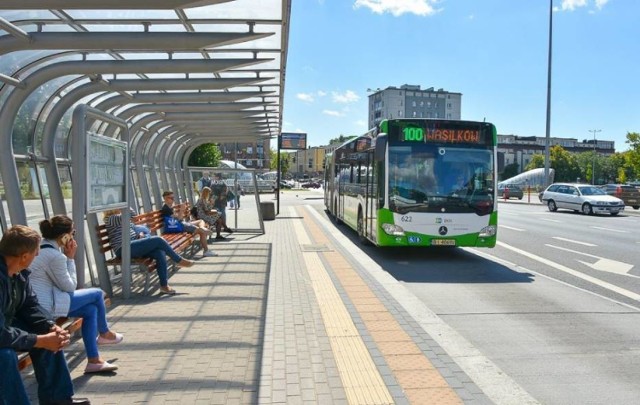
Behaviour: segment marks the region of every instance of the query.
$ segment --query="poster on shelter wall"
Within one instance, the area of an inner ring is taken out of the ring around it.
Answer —
[[[127,208],[127,179],[128,143],[119,140],[90,133],[87,144],[87,212],[96,212],[119,208]]]

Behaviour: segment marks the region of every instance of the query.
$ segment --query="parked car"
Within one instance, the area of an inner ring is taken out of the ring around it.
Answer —
[[[523,189],[519,186],[514,184],[498,184],[497,193],[497,198],[504,198],[506,193],[508,199],[515,198],[522,200],[524,195]],[[507,194],[504,190],[508,190]]]
[[[289,183],[285,181],[280,181],[280,189],[291,189],[292,187],[293,186]]]
[[[543,193],[542,200],[547,206],[549,210],[553,212],[560,208],[573,210],[587,215],[596,214],[608,214],[615,216],[620,212],[624,211],[624,202],[620,199],[605,193],[600,187],[586,184],[566,183],[553,183]]]
[[[314,181],[311,181],[304,183],[300,186],[303,188],[320,188],[322,187],[321,183]]]
[[[607,194],[612,195],[618,198],[622,199],[626,206],[630,206],[636,210],[640,209],[640,190],[633,186],[629,184],[607,184],[601,187]]]

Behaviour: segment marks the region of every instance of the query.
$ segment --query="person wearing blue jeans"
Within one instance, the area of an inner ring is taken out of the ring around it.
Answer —
[[[77,243],[74,238],[75,232],[72,219],[65,215],[57,215],[49,219],[42,220],[39,224],[41,233],[44,238],[40,246],[40,253],[29,266],[31,283],[34,291],[38,297],[40,305],[52,315],[53,319],[60,317],[82,317],[82,336],[88,360],[84,373],[94,373],[112,371],[116,370],[119,366],[110,363],[101,358],[98,351],[98,344],[117,344],[123,340],[123,335],[110,330],[107,323],[103,291],[97,288],[84,288],[78,289],[76,269],[74,259],[77,248]]]
[[[25,405],[31,404],[18,367],[17,350],[29,352],[38,385],[38,398],[41,405],[68,404],[78,404],[91,405],[87,398],[73,398],[74,393],[73,384],[62,348],[69,346],[70,338],[69,332],[56,325],[43,308],[39,305],[37,297],[33,292],[26,269],[39,253],[40,237],[37,232],[23,225],[15,225],[7,230],[0,241],[0,369],[2,373],[0,380],[0,404]]]
[[[163,294],[175,295],[176,291],[168,285],[168,269],[166,256],[168,255],[175,263],[182,267],[189,267],[193,265],[193,261],[185,259],[175,252],[167,242],[162,237],[154,236],[140,238],[130,223],[129,233],[131,252],[131,258],[150,258],[156,260],[156,270],[160,284],[160,292]],[[122,231],[121,210],[109,210],[104,212],[104,221],[110,243],[117,257],[121,257],[121,250],[123,238]]]

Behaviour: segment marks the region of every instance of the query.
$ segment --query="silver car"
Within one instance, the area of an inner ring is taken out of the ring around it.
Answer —
[[[620,212],[624,211],[624,202],[620,199],[607,194],[599,187],[586,184],[562,183],[554,183],[545,190],[542,195],[542,200],[547,206],[550,211],[556,211],[560,208],[573,210],[587,215],[596,214],[608,214],[615,216]]]

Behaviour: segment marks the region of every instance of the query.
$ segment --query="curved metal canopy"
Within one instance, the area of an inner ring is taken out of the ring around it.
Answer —
[[[154,112],[170,126],[178,127],[184,144],[236,140],[261,142],[277,136],[281,130],[291,0],[2,0],[0,4],[0,126],[0,174],[5,190],[17,190],[19,186],[16,161],[32,159],[35,151],[45,150],[37,158],[52,164],[47,175],[53,177],[56,159],[67,157],[57,155],[60,144],[60,128],[69,128],[62,110],[71,111],[74,103],[88,103],[91,107],[118,114],[132,124]],[[7,201],[12,223],[24,223],[25,213],[19,201]]]
[[[11,91],[28,86],[30,76],[52,65],[63,67],[73,61],[86,61],[86,69],[70,69],[69,76],[85,75],[87,82],[99,74],[106,84],[127,80],[150,81],[149,85],[142,85],[126,90],[112,89],[113,93],[131,97],[131,105],[140,93],[171,94],[171,80],[191,80],[200,84],[207,80],[228,84],[221,88],[215,85],[185,86],[203,94],[219,92],[241,94],[255,95],[241,100],[261,104],[268,120],[267,136],[274,137],[280,132],[291,0],[156,0],[152,1],[130,0],[50,0],[45,2],[28,0],[7,0],[0,2],[0,69],[0,91],[6,98]],[[212,63],[210,70],[194,65],[193,71],[163,69],[178,60],[200,60]],[[134,62],[138,68],[129,71],[102,69],[91,72],[91,68],[109,60]],[[225,121],[219,121],[220,133],[229,133],[233,126]],[[265,139],[261,130],[255,134],[257,138]],[[248,62],[243,64],[233,63],[241,60]],[[26,89],[30,94],[37,89]],[[196,119],[194,127],[200,129]],[[174,102],[169,96],[166,102]]]

